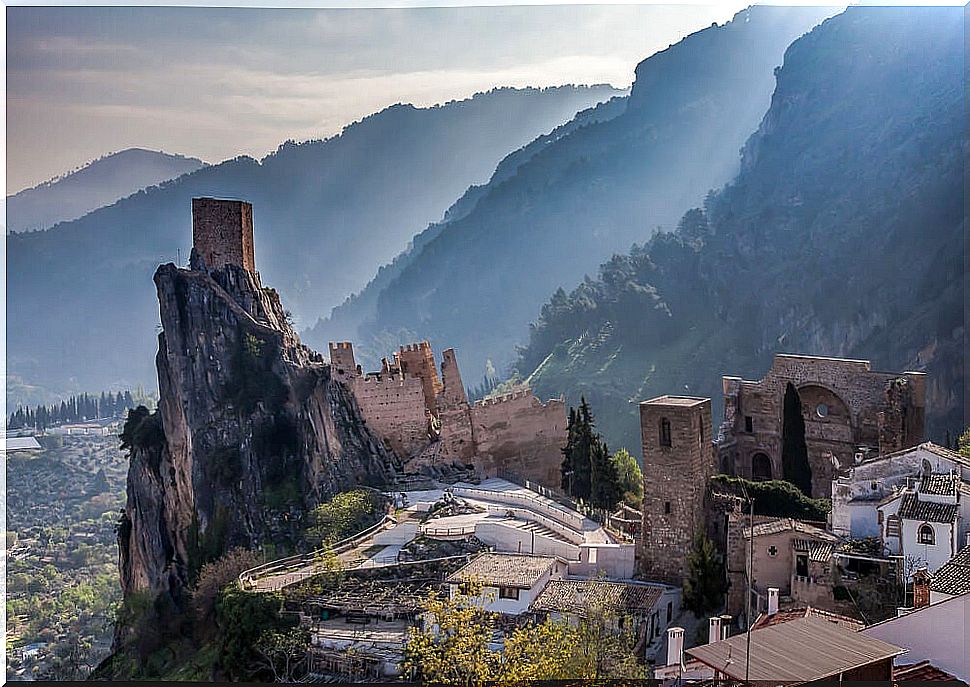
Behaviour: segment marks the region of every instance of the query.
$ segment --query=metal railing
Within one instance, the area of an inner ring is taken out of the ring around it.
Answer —
[[[304,571],[303,569],[314,565],[320,556],[327,553],[339,554],[353,548],[377,532],[385,528],[391,523],[397,524],[396,520],[390,515],[386,515],[383,519],[377,523],[328,547],[322,547],[307,553],[297,554],[265,563],[240,573],[238,580],[240,587],[244,590],[252,590],[256,585],[255,580],[273,575],[296,575],[298,579],[285,584],[293,584],[317,573],[313,571]]]
[[[583,531],[584,516],[547,503],[540,500],[542,496],[529,496],[513,493],[469,487],[453,487],[447,490],[455,494],[473,497],[479,495],[500,503],[508,503],[513,504],[520,503],[529,504],[531,510],[538,510],[545,513],[558,522],[579,532]]]

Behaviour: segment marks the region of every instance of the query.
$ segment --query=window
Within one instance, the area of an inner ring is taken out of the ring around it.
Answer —
[[[669,501],[666,501],[664,505],[664,509],[665,515],[670,515],[671,511],[671,505]]]
[[[816,408],[816,413],[819,418],[826,418],[829,414],[829,408],[827,404],[823,403],[819,403]]]
[[[901,522],[899,517],[895,515],[891,515],[886,520],[886,537],[899,537],[901,528]]]
[[[932,526],[923,523],[918,530],[918,543],[930,545],[935,545],[935,534]]]
[[[808,554],[796,554],[796,575],[802,577],[808,577]]]
[[[745,416],[744,420],[745,422],[745,432],[749,433],[753,433],[753,420],[752,416]]]
[[[668,602],[667,607],[667,621],[668,625],[671,621],[672,617],[672,602]]]
[[[499,587],[499,599],[507,599],[518,600],[520,591],[518,588],[510,587]]]
[[[661,447],[672,447],[671,434],[671,428],[670,421],[666,418],[661,418],[660,423],[660,434],[659,438]]]
[[[778,553],[778,550],[776,546],[772,545],[768,547],[767,552],[770,558],[771,557],[776,557]]]

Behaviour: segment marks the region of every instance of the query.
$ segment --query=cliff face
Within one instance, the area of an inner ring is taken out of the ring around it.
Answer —
[[[612,446],[640,446],[636,401],[675,391],[712,397],[716,417],[721,412],[721,374],[760,379],[776,351],[869,359],[877,370],[924,370],[927,374],[927,437],[940,442],[964,427],[964,184],[966,141],[963,99],[963,14],[959,8],[850,8],[790,45],[778,75],[772,103],[759,129],[744,146],[740,171],[734,181],[683,216],[676,233],[660,236],[602,265],[597,279],[588,279],[568,294],[560,289],[542,308],[518,363],[540,395],[565,394],[572,403],[584,396],[599,412],[600,428]]]
[[[331,376],[330,368],[319,354],[300,343],[274,290],[262,287],[258,276],[232,265],[210,272],[200,269],[184,270],[166,263],[155,274],[162,326],[156,362],[160,397],[158,412],[129,419],[123,437],[130,450],[126,511],[119,530],[121,579],[124,592],[147,591],[154,599],[165,594],[177,604],[200,566],[234,546],[256,547],[267,544],[284,548],[297,543],[305,511],[329,495],[360,484],[379,486],[389,479],[396,461],[364,425],[350,392]]]

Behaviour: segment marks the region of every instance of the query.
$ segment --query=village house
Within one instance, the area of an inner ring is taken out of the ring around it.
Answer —
[[[930,577],[929,587],[930,591],[929,598],[929,604],[935,604],[960,595],[970,594],[970,546],[965,546],[951,559],[938,568]]]
[[[748,637],[743,634],[686,650],[686,654],[710,670],[714,679],[745,681],[752,683],[798,685],[824,680],[839,681],[891,681],[893,677],[893,662],[895,657],[905,653],[907,649],[826,620],[810,616],[768,626],[750,632],[750,655],[748,651]]]
[[[483,553],[447,578],[451,599],[460,594],[469,594],[472,602],[480,605],[484,610],[514,617],[528,612],[532,604],[549,581],[566,576],[567,562],[554,557],[523,554],[497,553]]]
[[[891,555],[903,557],[905,573],[909,578],[917,569],[926,568],[931,574],[954,556],[960,546],[959,533],[961,529],[960,479],[956,473],[931,473],[923,476],[917,481],[883,500],[877,508],[883,545]]]
[[[661,637],[670,623],[679,611],[681,600],[681,589],[672,586],[647,582],[568,578],[549,581],[529,609],[540,618],[563,619],[574,624],[599,609],[609,614],[616,630],[632,630],[640,648],[653,643]]]
[[[735,616],[743,615],[747,609],[745,595],[750,579],[752,618],[763,611],[776,610],[781,606],[810,605],[830,610],[837,610],[833,595],[834,552],[842,540],[831,533],[803,522],[790,518],[765,519],[752,527],[745,525],[747,518],[733,512],[729,517],[727,567],[729,586],[727,612]]]

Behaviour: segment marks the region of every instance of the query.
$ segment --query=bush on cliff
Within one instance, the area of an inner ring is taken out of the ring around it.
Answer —
[[[754,514],[775,517],[790,517],[801,520],[825,522],[831,509],[831,501],[824,499],[813,499],[806,496],[794,485],[786,481],[777,480],[756,482],[737,477],[720,474],[711,477],[711,488],[716,491],[741,496],[746,488],[748,495],[754,499]]]

